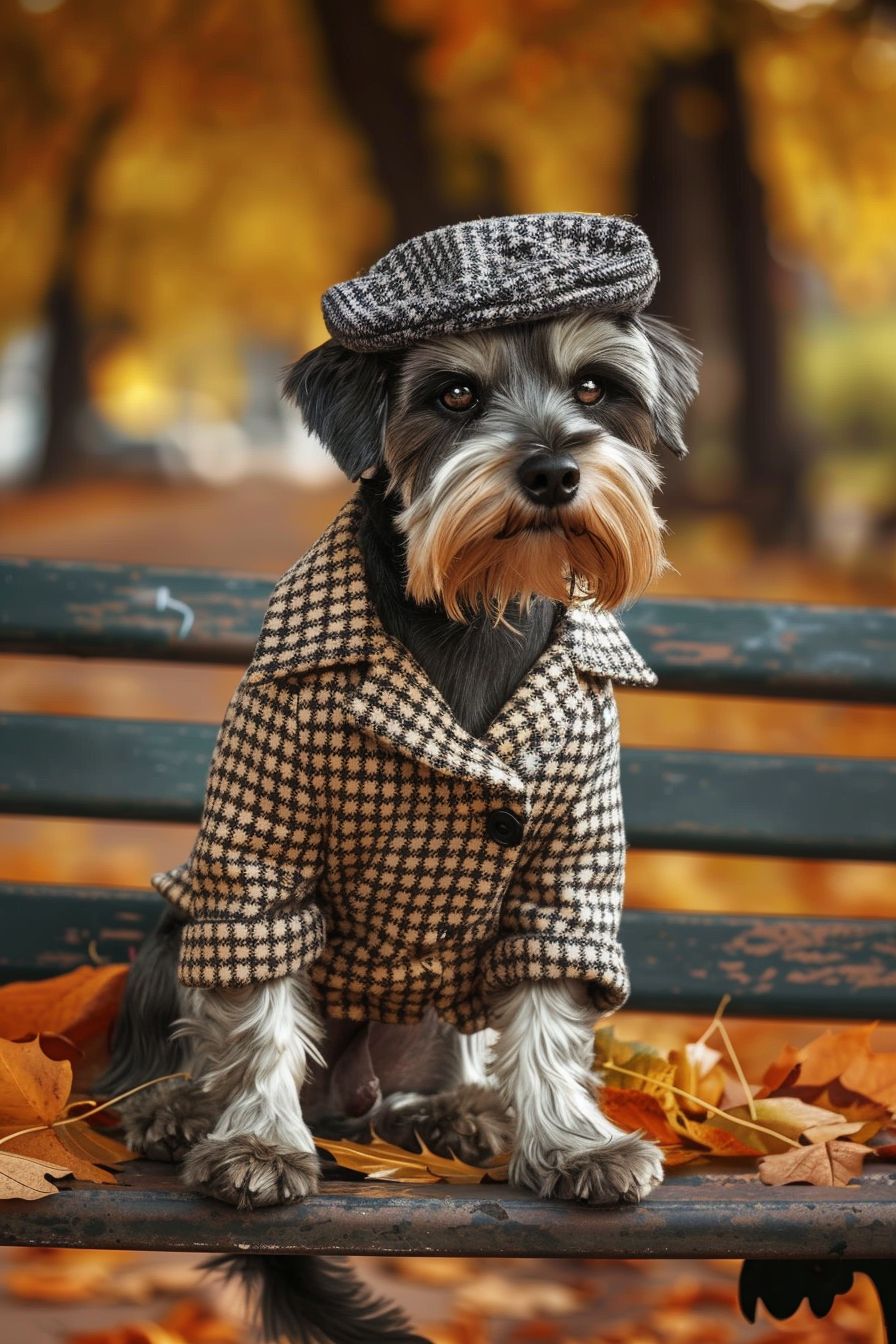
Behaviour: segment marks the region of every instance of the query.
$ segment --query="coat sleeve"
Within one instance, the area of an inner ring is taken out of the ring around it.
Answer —
[[[597,706],[600,728],[597,747],[583,766],[583,778],[571,779],[568,791],[558,787],[548,818],[538,834],[532,851],[503,902],[498,938],[486,957],[483,968],[485,989],[492,990],[535,979],[575,978],[587,982],[593,1003],[599,1011],[612,1011],[624,1004],[629,994],[629,979],[618,935],[623,900],[626,846],[622,814],[618,715],[610,681],[605,681]]]
[[[281,977],[303,968],[319,957],[324,945],[324,920],[314,895],[322,872],[324,847],[321,827],[298,747],[294,699],[288,685],[278,681],[257,683],[244,676],[232,697],[213,752],[199,829],[189,859],[177,868],[152,876],[152,885],[187,915],[178,973],[183,984],[200,987],[236,987]]]

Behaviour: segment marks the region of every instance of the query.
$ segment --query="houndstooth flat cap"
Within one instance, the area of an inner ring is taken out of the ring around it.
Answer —
[[[323,294],[322,309],[327,328],[333,338],[351,350],[370,351],[401,348],[436,334],[456,333],[587,310],[637,314],[650,300],[658,279],[658,266],[647,237],[634,223],[620,217],[580,213],[548,213],[489,218],[446,226],[398,244],[361,276],[334,285]]]

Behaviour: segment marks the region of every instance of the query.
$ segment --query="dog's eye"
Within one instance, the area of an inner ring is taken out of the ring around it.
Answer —
[[[599,381],[593,378],[586,378],[575,385],[573,390],[576,400],[587,406],[595,405],[602,400],[605,394],[605,388]]]
[[[454,412],[465,412],[474,408],[477,404],[477,399],[474,389],[468,384],[459,381],[448,384],[439,394],[439,403],[447,409]]]

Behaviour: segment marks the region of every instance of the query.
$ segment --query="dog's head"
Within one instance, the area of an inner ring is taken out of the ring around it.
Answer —
[[[399,505],[396,521],[407,542],[408,593],[419,602],[440,602],[451,616],[461,621],[482,605],[498,619],[515,596],[525,605],[536,594],[568,604],[585,601],[610,609],[635,599],[664,566],[663,525],[652,500],[661,478],[656,452],[660,445],[683,457],[682,418],[696,391],[697,354],[670,327],[654,318],[585,313],[432,338],[395,353],[357,353],[329,340],[288,369],[283,391],[352,480],[385,470]]]

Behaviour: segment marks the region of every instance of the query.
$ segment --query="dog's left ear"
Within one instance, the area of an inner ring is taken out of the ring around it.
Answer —
[[[637,323],[651,344],[660,378],[660,394],[654,413],[657,441],[663,444],[679,458],[685,457],[688,451],[682,436],[684,416],[698,390],[697,374],[700,363],[700,354],[669,324],[655,317],[643,316],[637,319]]]
[[[350,350],[333,340],[328,340],[286,369],[282,385],[282,394],[298,407],[309,430],[313,431],[351,481],[382,463],[384,433],[387,411],[386,387],[389,365],[384,357],[375,353],[361,353]]]

